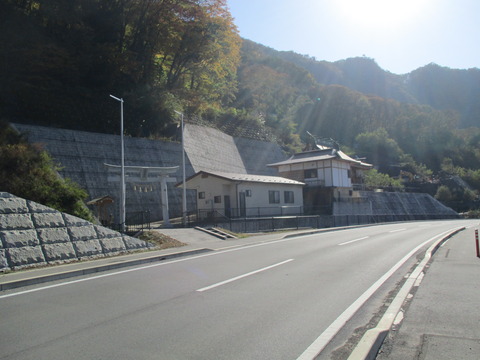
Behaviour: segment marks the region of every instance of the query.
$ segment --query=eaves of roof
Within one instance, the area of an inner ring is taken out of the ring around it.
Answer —
[[[321,151],[315,151],[307,152],[296,154],[284,161],[266,165],[272,167],[279,167],[277,166],[296,164],[308,162],[323,161],[333,159],[338,159],[349,162],[354,166],[362,168],[369,169],[373,167],[373,165],[356,160],[347,155],[341,151],[330,151],[327,153],[323,150]]]
[[[234,182],[244,182],[263,183],[276,184],[299,185],[305,185],[305,183],[294,180],[282,177],[250,174],[240,174],[220,172],[210,171],[201,171],[185,180],[187,182],[196,177],[200,176],[204,174],[228,180]],[[179,186],[183,183],[180,183],[175,186]]]

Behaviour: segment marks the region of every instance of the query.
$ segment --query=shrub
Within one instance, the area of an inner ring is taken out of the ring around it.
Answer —
[[[22,136],[17,134],[4,122],[0,122],[0,190],[11,193],[15,195],[82,218],[92,222],[94,217],[84,203],[87,193],[79,185],[68,179],[62,179],[58,173],[59,168],[45,151],[26,142]]]
[[[404,187],[400,180],[392,178],[388,174],[384,174],[379,172],[375,169],[371,169],[365,173],[364,178],[365,185],[370,188],[392,188],[398,190],[403,190]]]

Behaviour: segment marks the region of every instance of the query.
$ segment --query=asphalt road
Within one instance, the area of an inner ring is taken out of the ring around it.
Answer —
[[[0,294],[0,359],[234,359],[308,359],[324,348],[321,357],[345,343],[355,328],[364,325],[383,303],[386,296],[416,262],[416,257],[444,232],[470,225],[470,221],[439,221],[429,222],[400,223],[335,231],[247,245],[180,259],[52,284],[37,286],[35,292],[27,292],[23,289]]]

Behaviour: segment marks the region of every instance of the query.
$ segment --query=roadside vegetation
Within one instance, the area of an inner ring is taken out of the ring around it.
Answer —
[[[156,231],[146,231],[138,236],[138,238],[154,245],[159,249],[163,249],[179,247],[185,246],[186,244],[179,241],[169,236]]]
[[[58,167],[47,153],[39,147],[29,144],[22,136],[18,134],[5,122],[0,122],[0,191],[8,192],[19,197],[27,199],[90,221],[94,221],[94,217],[84,203],[88,194],[75,183],[67,179],[62,179],[58,174]]]

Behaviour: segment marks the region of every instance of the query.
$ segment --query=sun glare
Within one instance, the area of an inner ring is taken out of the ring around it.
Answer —
[[[404,25],[414,19],[425,10],[425,6],[428,0],[338,0],[337,4],[343,16],[350,24],[360,26],[365,28],[380,29],[384,29],[393,28]]]

